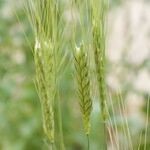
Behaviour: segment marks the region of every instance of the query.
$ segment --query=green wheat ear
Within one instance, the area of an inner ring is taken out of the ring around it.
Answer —
[[[40,99],[42,108],[43,120],[43,125],[44,131],[51,143],[54,143],[54,113],[53,106],[55,94],[55,73],[54,66],[53,47],[50,45],[53,45],[49,42],[44,41],[40,41],[42,42],[36,41],[36,44],[34,52],[34,56],[36,72],[36,85]],[[36,46],[38,45],[39,47]]]
[[[90,116],[92,109],[92,101],[90,95],[90,87],[89,70],[88,64],[87,53],[85,52],[85,48],[83,43],[79,48],[77,47],[76,46],[75,56],[74,56],[76,72],[78,88],[78,92],[79,102],[82,114],[83,123],[84,129],[86,135],[89,135],[90,131]]]
[[[101,139],[101,143],[103,147],[102,149],[107,149],[107,130],[106,121],[107,117],[106,104],[106,91],[105,72],[105,43],[106,39],[105,34],[105,24],[107,5],[107,0],[94,0],[96,1],[91,0],[91,7],[92,13],[91,11],[92,28],[93,46],[94,51],[94,55],[96,71],[97,78],[98,84],[99,96],[101,112],[101,117],[102,133],[101,133],[103,138]]]
[[[104,122],[106,119],[105,100],[106,102],[106,91],[105,74],[105,40],[106,42],[105,33],[105,27],[106,9],[106,0],[96,0],[94,4],[94,2],[92,2],[92,13],[91,17],[92,21],[92,26],[93,42],[94,54],[96,69],[98,84],[99,91],[100,97],[100,104],[102,112],[102,118]]]
[[[56,4],[54,0],[40,0],[34,1],[30,0],[26,0],[26,2],[25,2],[28,15],[30,21],[34,31],[35,39],[35,47],[33,52],[35,64],[36,76],[36,86],[38,94],[39,95],[42,108],[43,124],[44,131],[50,142],[50,143],[54,143],[54,102],[56,91],[56,81],[57,77],[56,75],[57,69],[56,64],[56,54],[58,54],[56,50],[56,49],[58,42],[56,42],[57,36],[56,37],[57,31],[57,23],[58,19],[57,15]]]

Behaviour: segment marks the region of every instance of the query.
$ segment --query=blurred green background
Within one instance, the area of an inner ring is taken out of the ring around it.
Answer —
[[[22,1],[14,0],[0,0],[0,150],[43,150],[47,149],[47,140],[43,134],[40,103],[34,85],[34,66],[33,57],[31,49],[34,45],[34,36],[26,14],[24,10]],[[116,120],[119,132],[119,140],[122,144],[126,144],[128,141],[122,131],[122,127],[125,122],[122,119],[122,114],[128,119],[133,143],[135,150],[138,147],[141,134],[141,145],[140,149],[143,150],[145,130],[146,112],[148,96],[150,93],[150,47],[149,43],[150,37],[150,1],[130,0],[123,1],[119,0],[110,0],[110,6],[108,16],[108,31],[107,54],[108,63],[107,64],[107,83],[109,92],[111,95],[115,110],[119,109],[118,100],[118,94],[121,93],[123,101],[126,107],[124,112],[115,111],[115,113],[112,113],[112,107],[109,108],[112,120]],[[70,65],[62,76],[60,87],[60,92],[62,111],[63,128],[65,145],[68,150],[81,150],[86,149],[87,142],[83,132],[80,112],[75,92],[74,80],[72,70],[72,66]],[[92,123],[91,148],[93,150],[100,150],[99,139],[100,135],[99,122],[99,111],[97,99],[94,96],[94,106],[92,116]],[[150,149],[150,132],[148,129],[147,146],[147,150]],[[68,4],[64,17],[67,17],[70,9]],[[113,150],[111,143],[109,143],[109,149]],[[112,128],[110,124],[109,128]]]

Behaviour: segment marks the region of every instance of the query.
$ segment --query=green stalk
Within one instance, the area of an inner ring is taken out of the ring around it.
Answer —
[[[87,150],[90,150],[90,142],[89,135],[87,135],[87,144],[88,142],[87,146]]]
[[[56,100],[56,106],[57,108],[56,109],[57,113],[56,111],[57,115],[57,119],[58,129],[59,130],[58,133],[59,133],[58,136],[59,140],[58,138],[59,142],[59,146],[60,144],[59,149],[61,150],[65,150],[64,142],[63,133],[62,122],[62,118],[61,107],[59,94],[58,93],[58,98]]]

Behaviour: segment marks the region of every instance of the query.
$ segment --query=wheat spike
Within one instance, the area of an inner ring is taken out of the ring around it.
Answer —
[[[43,43],[39,43],[40,47],[41,48],[35,48],[34,57],[35,61],[36,75],[36,85],[40,99],[42,107],[43,119],[43,126],[45,134],[46,134],[52,144],[54,141],[54,112],[53,107],[55,92],[54,94],[55,88],[55,83],[54,72],[55,74],[54,67],[53,55],[52,51],[51,46],[46,44],[45,41]]]
[[[33,52],[34,56],[36,75],[36,86],[38,94],[39,95],[42,108],[43,124],[44,131],[46,135],[51,143],[54,143],[54,102],[56,91],[56,78],[57,80],[56,71],[57,73],[56,60],[57,48],[56,48],[58,43],[57,38],[57,33],[58,11],[56,7],[57,3],[56,1],[52,0],[36,0],[38,1],[27,0],[26,2],[27,6],[27,10],[28,16],[34,31],[35,37],[35,47]]]
[[[82,44],[78,49],[76,46],[75,59],[75,65],[77,78],[78,88],[78,92],[79,102],[82,114],[84,130],[85,130],[86,135],[89,135],[90,131],[90,116],[92,108],[92,103],[90,95],[90,86],[89,71],[87,55],[85,52],[84,45]]]
[[[94,55],[96,70],[96,72],[98,84],[99,96],[101,112],[101,117],[102,133],[101,133],[103,138],[101,139],[102,149],[107,149],[107,130],[106,121],[107,117],[106,104],[106,91],[105,72],[105,26],[106,8],[106,0],[95,0],[94,2],[91,0],[92,14],[91,12],[92,26],[93,43]]]
[[[94,54],[96,69],[98,84],[99,91],[100,97],[100,103],[102,115],[103,122],[104,121],[106,120],[106,112],[105,108],[106,100],[106,94],[105,71],[105,19],[106,15],[105,13],[106,5],[104,1],[105,0],[99,0],[101,1],[96,0],[94,4],[92,1],[92,16],[91,14],[92,22],[92,26],[93,42]]]

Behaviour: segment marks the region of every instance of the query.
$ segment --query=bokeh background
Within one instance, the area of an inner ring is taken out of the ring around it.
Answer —
[[[123,115],[128,121],[132,142],[135,149],[137,150],[140,142],[140,149],[143,150],[145,132],[148,96],[150,93],[150,0],[111,0],[108,15],[107,40],[107,80],[108,90],[112,100],[108,105],[112,102],[115,110],[121,109],[118,100],[118,96],[119,94],[125,107],[126,108],[120,111],[116,111],[112,114],[112,107],[109,108],[111,119],[116,121],[119,133],[118,136],[119,141],[122,145],[129,142],[121,129],[125,122],[122,118]],[[43,136],[41,113],[40,103],[34,85],[34,66],[33,57],[31,49],[34,45],[34,36],[26,14],[24,10],[24,6],[21,0],[0,0],[0,150],[43,150],[47,149],[47,143],[44,134]],[[81,150],[86,149],[86,138],[83,132],[80,112],[79,109],[75,92],[74,79],[72,71],[72,66],[70,65],[62,75],[60,87],[60,96],[61,102],[64,137],[65,144],[68,150]],[[94,98],[92,121],[91,150],[100,150],[99,139],[100,134],[99,123],[99,112],[98,101]],[[70,13],[70,6],[67,0],[62,0],[66,5],[64,15],[64,20],[69,22],[71,22]],[[150,150],[150,132],[148,129],[147,134],[147,150]],[[111,142],[108,149],[113,150]],[[108,127],[111,131],[112,124]],[[69,33],[66,28],[66,33]]]

